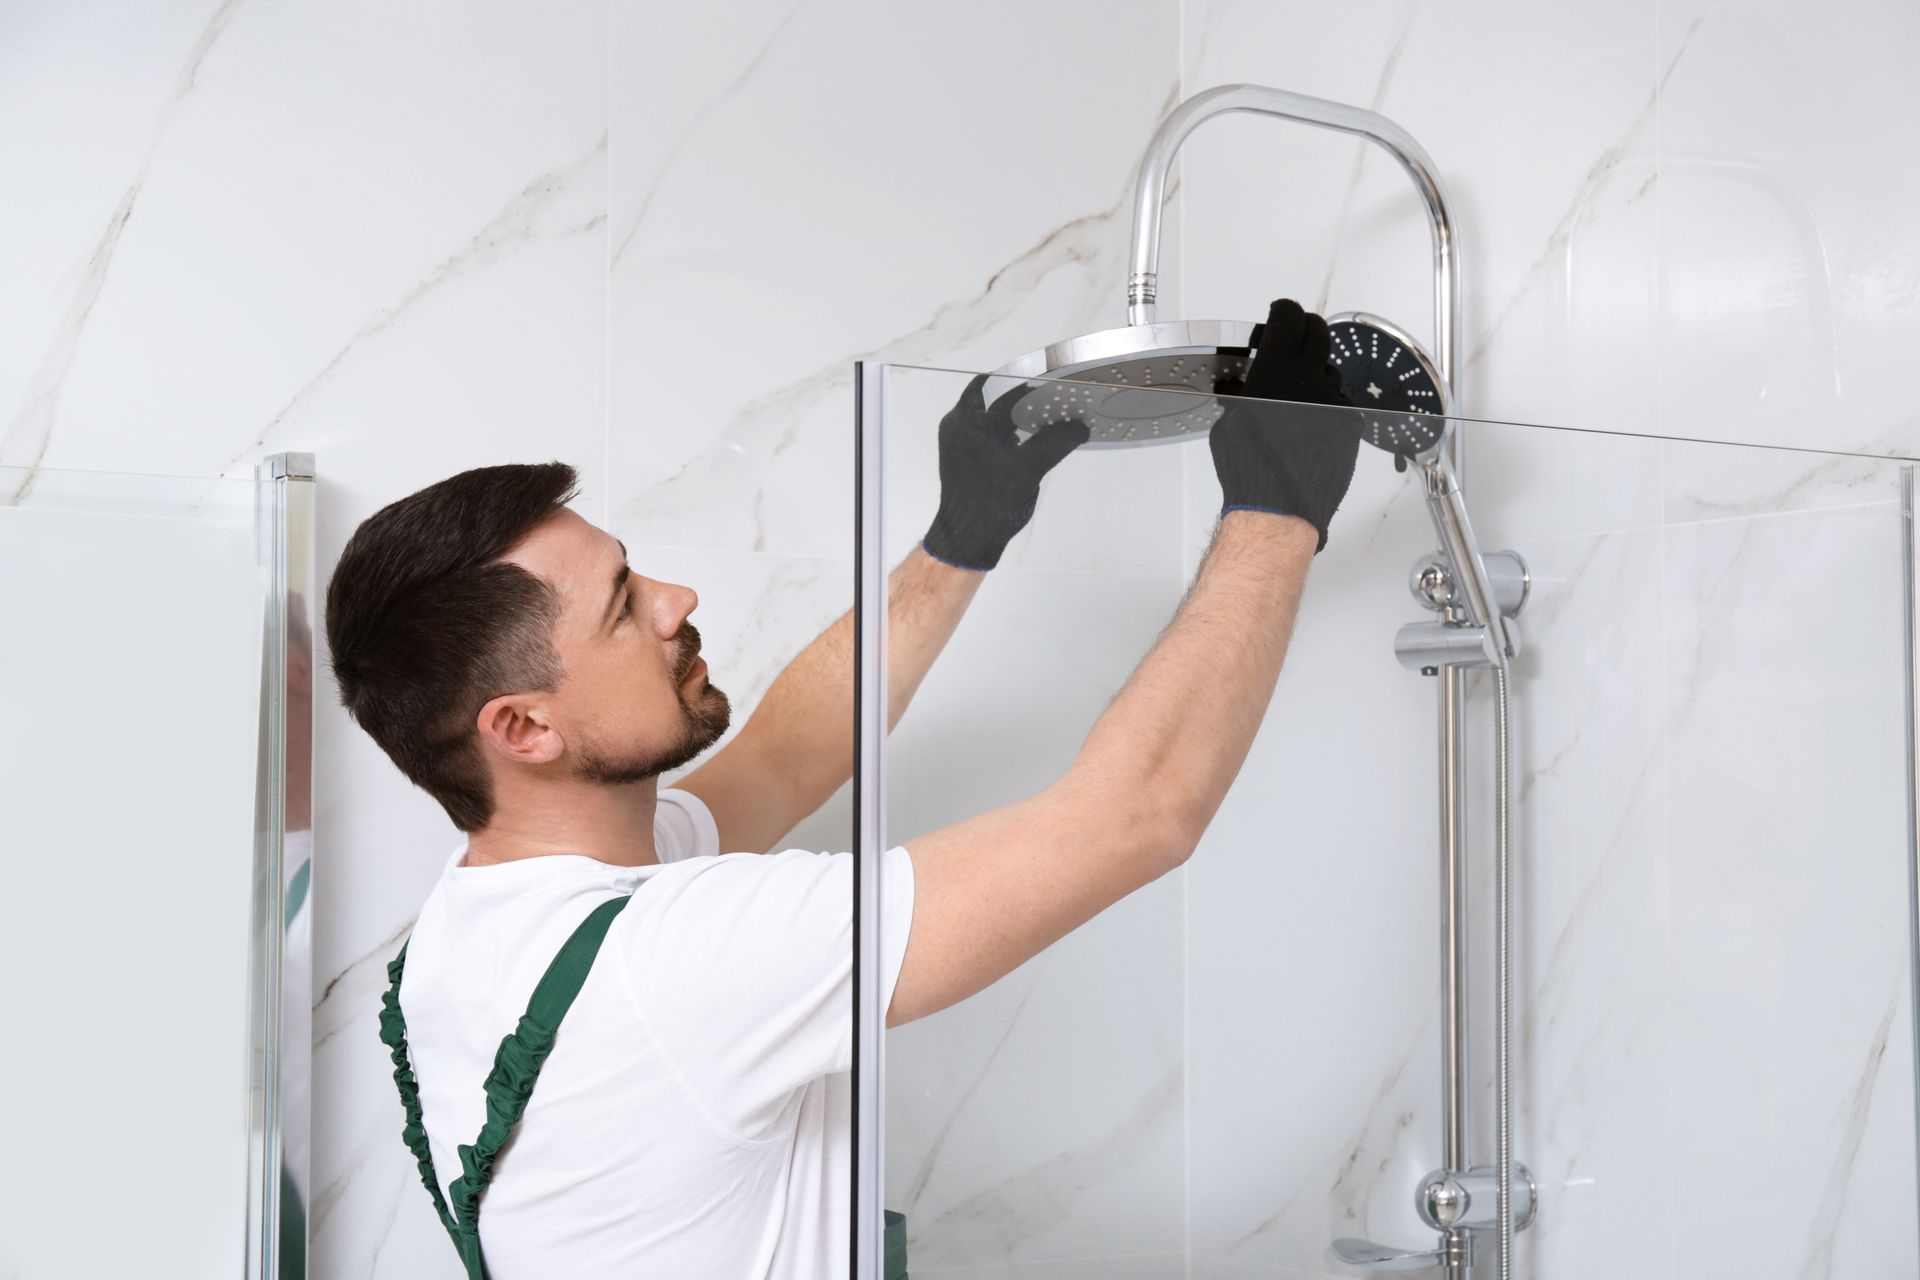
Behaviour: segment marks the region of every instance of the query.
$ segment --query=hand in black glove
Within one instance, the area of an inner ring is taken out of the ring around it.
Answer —
[[[1328,524],[1350,486],[1362,433],[1356,414],[1299,412],[1230,402],[1210,432],[1209,442],[1223,494],[1223,511],[1250,509],[1300,516],[1320,532],[1316,553],[1326,545]],[[1216,393],[1350,407],[1337,371],[1330,363],[1330,338],[1325,320],[1286,298],[1273,302],[1266,324],[1255,333],[1256,350],[1245,380],[1221,379],[1214,384]]]
[[[921,545],[930,555],[959,568],[983,571],[995,567],[1009,541],[1031,520],[1042,477],[1091,435],[1087,425],[1075,418],[1045,424],[1023,444],[1017,439],[1011,410],[1029,388],[1023,384],[1000,398],[991,408],[983,404],[984,375],[976,376],[940,423],[938,452],[941,493],[938,511]]]

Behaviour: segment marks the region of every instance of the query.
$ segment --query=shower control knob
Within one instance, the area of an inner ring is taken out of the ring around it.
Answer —
[[[1423,557],[1414,566],[1409,579],[1409,587],[1416,600],[1424,607],[1433,611],[1445,611],[1453,601],[1454,586],[1450,567],[1445,556],[1436,552]]]
[[[1436,612],[1445,612],[1459,604],[1464,609],[1452,564],[1444,552],[1435,551],[1417,560],[1409,575],[1409,591],[1423,607]],[[1524,559],[1511,550],[1485,554],[1483,563],[1499,609],[1505,617],[1517,616],[1530,594],[1531,576]]]
[[[1471,1203],[1471,1198],[1464,1187],[1443,1173],[1433,1173],[1421,1186],[1416,1194],[1416,1206],[1423,1220],[1430,1225],[1443,1230],[1451,1227],[1462,1217]]]
[[[1426,1176],[1416,1191],[1415,1207],[1424,1222],[1440,1231],[1455,1228],[1495,1229],[1498,1224],[1497,1173],[1492,1167],[1478,1167],[1465,1171],[1435,1171]],[[1515,1231],[1524,1230],[1532,1223],[1536,1207],[1536,1186],[1526,1166],[1515,1162],[1512,1194],[1512,1206]]]

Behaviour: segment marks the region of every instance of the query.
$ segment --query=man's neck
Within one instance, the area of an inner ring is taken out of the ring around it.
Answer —
[[[487,865],[557,854],[577,854],[620,866],[652,865],[659,863],[654,841],[654,818],[657,801],[657,778],[616,786],[568,780],[533,791],[509,789],[496,794],[496,813],[485,828],[470,834],[463,866]]]

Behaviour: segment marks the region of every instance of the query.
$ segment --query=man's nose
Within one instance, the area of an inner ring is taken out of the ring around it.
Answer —
[[[678,584],[663,583],[659,597],[663,613],[662,621],[665,625],[663,634],[669,636],[675,634],[698,605],[698,595],[692,588]]]

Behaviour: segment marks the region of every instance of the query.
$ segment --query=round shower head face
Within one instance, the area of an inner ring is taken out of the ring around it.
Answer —
[[[1013,421],[1023,439],[1050,422],[1077,417],[1092,433],[1083,448],[1133,447],[1196,437],[1211,429],[1224,407],[1212,393],[1217,379],[1245,380],[1260,326],[1240,321],[1183,321],[1124,327],[1073,338],[1026,354],[996,370],[982,390],[988,404],[1014,394]],[[1425,452],[1441,438],[1447,406],[1434,364],[1414,341],[1387,321],[1365,313],[1351,312],[1327,316],[1332,357],[1347,395],[1362,413],[1364,438],[1397,457],[1398,465]]]
[[[1023,437],[1052,421],[1078,417],[1092,432],[1085,448],[1135,447],[1194,437],[1209,431],[1223,408],[1212,394],[1216,379],[1245,379],[1254,325],[1233,321],[1184,321],[1132,326],[1081,336],[1031,352],[1001,367],[982,390],[989,405],[1028,382],[1031,388],[1016,400],[1011,417]]]
[[[1365,439],[1375,446],[1396,455],[1397,465],[1404,470],[1405,460],[1424,453],[1438,442],[1445,427],[1446,398],[1434,363],[1410,337],[1381,318],[1356,311],[1327,316],[1333,363],[1338,368],[1346,395],[1363,414]],[[1432,414],[1431,425],[1423,419]]]

